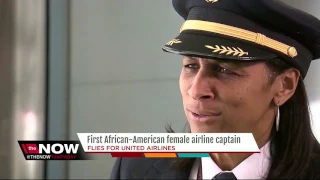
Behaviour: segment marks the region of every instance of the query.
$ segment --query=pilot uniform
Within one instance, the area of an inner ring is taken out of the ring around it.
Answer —
[[[303,79],[306,75],[311,61],[320,58],[320,21],[316,18],[306,13],[291,7],[277,0],[173,0],[173,6],[176,11],[185,21],[181,27],[179,34],[164,45],[163,50],[167,52],[182,55],[188,55],[211,58],[236,60],[243,61],[263,60],[267,61],[278,57],[297,68],[300,72]],[[230,172],[222,173],[222,170],[209,158],[205,158],[193,159],[191,164],[180,170],[170,168],[170,164],[176,159],[173,158],[121,158],[117,159],[112,172],[111,179],[211,179],[221,174],[227,174],[223,179],[265,179],[268,174],[270,162],[272,159],[270,155],[270,143],[266,143],[261,149],[261,153],[251,155]],[[320,161],[319,152],[315,152],[315,155],[310,166],[310,173],[305,178],[320,178],[320,171],[318,172],[320,165]]]

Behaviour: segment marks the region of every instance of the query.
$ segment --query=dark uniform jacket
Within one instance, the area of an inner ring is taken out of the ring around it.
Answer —
[[[118,158],[115,163],[111,175],[111,179],[189,179],[190,174],[192,166],[187,167],[182,170],[178,170],[170,168],[171,162],[176,159],[168,158]],[[309,167],[309,171],[305,179],[320,179],[320,155],[318,152],[312,159]]]

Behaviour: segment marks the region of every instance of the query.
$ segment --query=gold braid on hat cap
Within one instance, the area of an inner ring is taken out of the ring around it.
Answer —
[[[292,58],[298,55],[295,47],[290,46],[273,39],[269,38],[262,34],[253,32],[243,29],[223,24],[198,20],[188,20],[180,27],[180,32],[187,30],[198,30],[216,33],[244,40],[258,44],[272,49],[282,53]]]

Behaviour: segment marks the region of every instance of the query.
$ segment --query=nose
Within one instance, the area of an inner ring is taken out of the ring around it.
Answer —
[[[198,73],[193,80],[192,84],[188,90],[188,95],[194,99],[197,100],[204,100],[213,99],[214,97],[214,93],[213,93],[211,84],[209,78],[204,76],[199,73]]]

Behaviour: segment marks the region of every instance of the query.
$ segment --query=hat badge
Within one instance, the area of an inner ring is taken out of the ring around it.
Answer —
[[[215,45],[215,47],[209,45],[205,45],[205,47],[212,50],[212,52],[222,54],[230,55],[234,56],[238,56],[240,57],[244,55],[248,55],[248,52],[243,51],[241,48],[237,47],[238,48],[232,47],[228,47]]]
[[[165,44],[171,46],[172,46],[172,45],[177,43],[181,43],[182,42],[178,39],[174,39]]]

